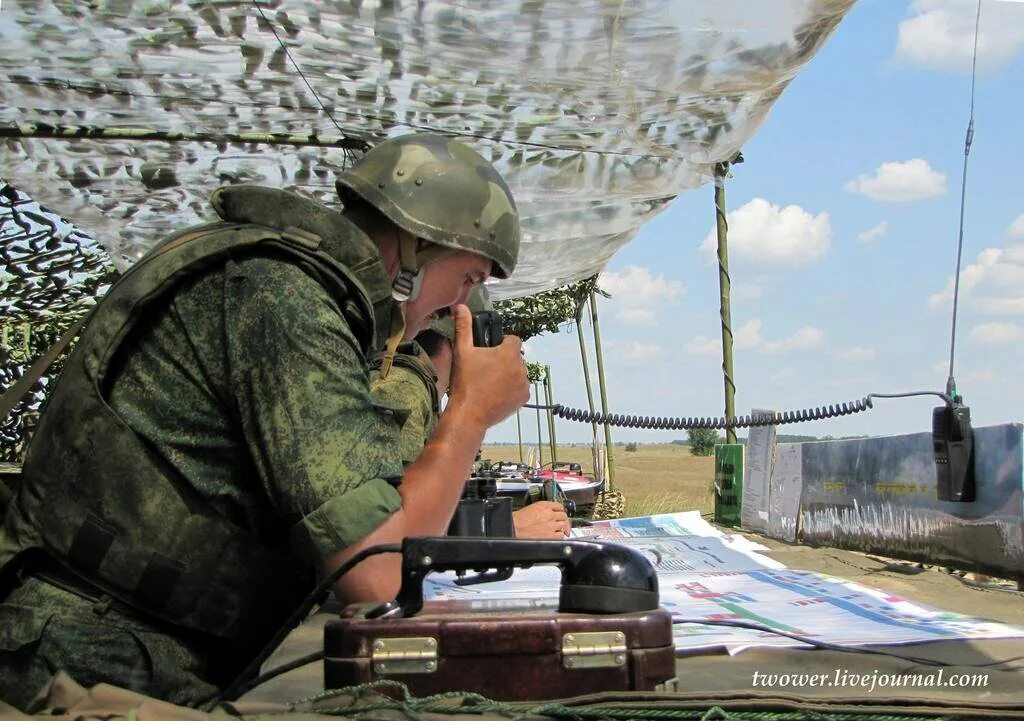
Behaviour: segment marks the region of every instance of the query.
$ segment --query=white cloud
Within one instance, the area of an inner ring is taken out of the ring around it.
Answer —
[[[665,348],[655,343],[644,343],[636,341],[632,341],[621,345],[617,350],[620,356],[625,360],[631,362],[644,362],[663,359],[666,355]]]
[[[1003,248],[986,248],[979,252],[974,262],[961,270],[960,287],[961,299],[971,299],[972,306],[982,312],[994,314],[1024,314],[1024,243],[1016,243]],[[928,304],[931,309],[949,309],[955,279],[949,278],[945,291],[929,296]]]
[[[684,294],[684,284],[679,281],[666,279],[663,273],[653,277],[649,269],[638,266],[628,266],[620,272],[609,271],[601,274],[599,281],[599,287],[612,295],[609,301],[613,306],[615,318],[629,323],[651,325],[655,324],[665,305],[674,303]]]
[[[798,330],[790,336],[778,341],[767,342],[763,346],[764,351],[770,353],[786,352],[786,351],[810,349],[820,345],[824,338],[825,334],[821,329],[810,326],[807,326]]]
[[[958,363],[954,369],[954,373],[957,384],[962,386],[968,383],[984,383],[1002,380],[1002,375],[990,369],[974,369],[964,370],[962,366]],[[949,375],[949,359],[933,363],[932,370],[936,376],[941,376],[944,380]]]
[[[971,339],[983,343],[999,343],[1017,341],[1024,339],[1024,327],[1015,323],[1001,322],[992,322],[978,325],[972,328],[970,335]]]
[[[1006,231],[1006,236],[1012,240],[1024,239],[1024,214],[1020,214],[1011,224]]]
[[[915,158],[904,162],[885,162],[880,165],[873,176],[861,175],[845,184],[844,189],[852,193],[859,194],[880,202],[911,202],[943,194],[946,190],[946,175],[933,169],[925,159]]]
[[[781,207],[761,198],[756,198],[728,214],[730,259],[747,260],[780,267],[795,268],[805,266],[817,261],[829,251],[832,232],[828,214],[824,211],[815,216],[796,205]],[[705,257],[713,258],[717,251],[716,231],[711,229],[700,247]]]
[[[753,283],[733,283],[731,286],[731,299],[734,301],[751,300],[759,298],[763,296],[763,290],[761,286]]]
[[[637,324],[650,324],[654,322],[656,317],[653,308],[622,308],[616,312],[615,317],[624,321]]]
[[[889,227],[888,222],[883,220],[876,225],[858,234],[857,239],[861,242],[867,243],[884,236],[888,233]]]
[[[896,57],[914,65],[942,70],[970,71],[974,46],[975,23],[978,6],[977,0],[916,0],[911,7],[911,16],[900,24]],[[1008,2],[987,2],[982,5],[978,37],[978,64],[980,68],[995,68],[1008,64],[1024,47],[1024,4]]]
[[[1024,296],[1010,298],[993,298],[989,297],[976,299],[973,302],[974,307],[980,312],[992,315],[1024,315]]]
[[[842,350],[836,351],[832,354],[837,359],[850,362],[863,362],[873,360],[876,356],[876,349],[868,347],[857,346]]]
[[[733,347],[735,351],[746,351],[755,350],[766,353],[776,353],[813,348],[819,346],[824,339],[825,333],[820,329],[809,326],[800,329],[788,337],[775,341],[766,341],[762,334],[762,321],[758,318],[754,318],[733,329]],[[685,345],[687,352],[694,355],[721,356],[721,339],[698,336]]]
[[[764,342],[761,333],[762,323],[760,319],[755,318],[734,329],[734,349],[739,350],[745,350],[757,348]]]
[[[686,343],[685,348],[687,352],[692,355],[709,356],[721,355],[721,339],[716,339],[705,336],[697,336]]]
[[[748,350],[755,349],[762,344],[761,329],[762,322],[755,318],[733,329],[733,347],[734,351]],[[685,346],[686,351],[691,355],[710,356],[716,356],[721,357],[722,352],[721,337],[711,338],[704,336],[697,336],[689,341]]]

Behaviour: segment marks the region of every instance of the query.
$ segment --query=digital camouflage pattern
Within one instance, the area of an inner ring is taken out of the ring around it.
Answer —
[[[387,140],[372,148],[356,164],[336,179],[337,190],[343,201],[352,193],[373,205],[397,225],[415,236],[443,246],[475,252],[492,260],[494,277],[507,278],[512,274],[518,257],[520,234],[517,208],[508,186],[493,165],[464,143],[435,134],[414,134]]]
[[[218,677],[218,668],[232,668],[231,659],[220,661],[207,650],[197,649],[190,643],[167,634],[157,633],[149,626],[110,608],[34,578],[28,578],[10,594],[0,609],[0,699],[17,708],[26,708],[40,689],[44,688],[56,670],[61,669],[86,687],[116,679],[119,686],[181,705],[198,706],[211,700],[219,690],[209,679]]]
[[[430,359],[419,344],[415,341],[399,346],[392,369],[386,378],[381,379],[376,372],[372,377],[371,387],[375,397],[409,414],[402,426],[401,444],[403,464],[409,465],[418,457],[437,425],[441,411],[437,386],[437,372]],[[477,286],[469,294],[466,304],[472,313],[494,310],[485,287]],[[453,342],[455,334],[454,319],[449,311],[432,319],[429,329]]]
[[[386,378],[381,378],[375,370],[371,375],[372,394],[377,401],[394,408],[405,416],[401,432],[401,454],[403,463],[408,466],[419,456],[427,439],[431,436],[439,420],[440,410],[436,371],[429,358],[420,346],[415,341],[399,346],[392,368]]]
[[[203,683],[218,683],[233,671],[218,660],[218,649],[233,648],[247,661],[309,589],[320,560],[368,534],[401,504],[394,484],[402,475],[396,414],[370,397],[366,357],[381,344],[391,319],[375,315],[374,306],[390,306],[389,280],[375,245],[345,218],[307,200],[277,190],[233,188],[214,199],[224,221],[172,239],[124,274],[96,310],[58,382],[30,448],[21,483],[0,536],[0,557],[5,563],[21,551],[40,546],[87,577],[105,593],[140,611],[135,621],[161,637],[145,620],[150,615],[188,629],[205,640],[191,650],[215,676],[201,677]],[[131,684],[99,626],[69,632],[64,621],[61,646],[35,644],[35,660],[16,675],[0,674],[0,698],[31,682],[41,664],[55,671],[67,654],[88,653],[110,683]],[[50,608],[66,619],[71,610],[22,586],[23,599],[0,603],[0,628],[17,628],[26,607]],[[154,668],[180,667],[174,644],[154,644],[148,651]],[[22,651],[0,649],[1,664]]]

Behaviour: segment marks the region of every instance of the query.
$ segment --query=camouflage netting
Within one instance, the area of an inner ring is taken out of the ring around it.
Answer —
[[[0,386],[6,389],[70,326],[105,292],[114,271],[105,251],[94,241],[65,220],[46,211],[31,199],[10,186],[0,183],[0,255],[3,261],[0,274]],[[20,457],[24,425],[42,402],[45,378],[36,384],[32,391],[0,425],[0,462],[16,462]],[[58,374],[62,363],[58,359],[48,375]]]
[[[0,182],[8,183],[0,213],[3,224],[2,312],[4,386],[103,288],[102,251],[83,232],[97,239],[117,267],[124,270],[167,232],[211,218],[207,197],[223,183],[253,182],[293,188],[335,205],[334,178],[358,153],[381,138],[425,129],[459,136],[496,164],[519,200],[524,236],[515,276],[492,286],[495,299],[518,298],[595,276],[638,229],[680,193],[711,180],[715,163],[732,159],[763,120],[774,101],[835,28],[855,0],[635,0],[490,0],[485,2],[302,0],[5,0],[0,17]],[[27,197],[76,224],[45,217]]]
[[[710,180],[715,162],[731,159],[758,126],[790,80],[818,49],[855,0],[721,0],[638,0],[626,3],[603,0],[493,0],[473,4],[435,1],[211,0],[5,0],[0,21],[0,175],[98,239],[122,268],[167,231],[209,216],[206,196],[219,183],[248,181],[298,186],[334,203],[333,177],[365,142],[422,128],[460,135],[497,164],[521,203],[525,233],[522,260],[514,278],[495,287],[495,298],[521,296],[592,276],[677,194]]]

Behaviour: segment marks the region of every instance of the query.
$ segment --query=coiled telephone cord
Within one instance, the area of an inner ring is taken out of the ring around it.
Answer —
[[[713,429],[717,430],[787,424],[824,419],[854,414],[873,408],[872,398],[892,398],[927,395],[934,395],[942,398],[947,405],[952,405],[952,398],[944,393],[932,391],[915,391],[906,393],[891,394],[871,393],[859,400],[804,409],[726,417],[659,417],[593,412],[561,405],[525,404],[526,408],[548,410],[560,418],[578,422],[604,424],[620,427],[650,429]]]

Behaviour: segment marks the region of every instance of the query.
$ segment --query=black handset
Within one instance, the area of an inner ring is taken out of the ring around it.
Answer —
[[[473,340],[475,346],[482,347],[494,347],[500,345],[504,336],[501,315],[495,311],[481,311],[473,314],[472,320]]]
[[[550,541],[507,539],[443,537],[407,537],[402,544],[402,584],[397,598],[371,611],[368,617],[409,617],[415,615],[423,606],[423,579],[432,571],[454,570],[483,572],[492,569],[524,568],[539,564],[558,564],[562,570],[558,611],[593,613],[628,613],[659,608],[658,578],[650,561],[639,551],[624,545],[578,540]]]
[[[937,473],[937,498],[942,501],[965,502],[973,502],[976,496],[973,451],[973,434],[970,418],[970,410],[957,399],[953,403],[933,409],[932,439]]]

